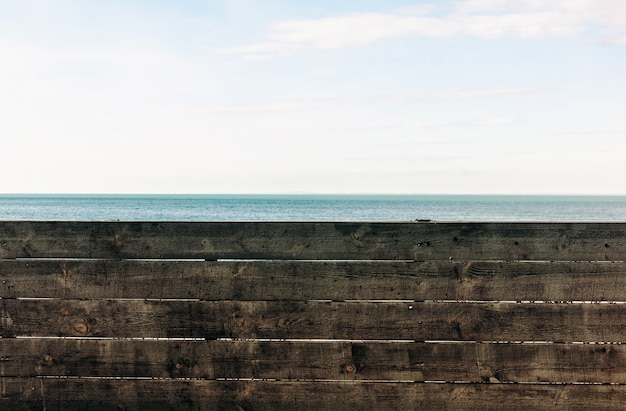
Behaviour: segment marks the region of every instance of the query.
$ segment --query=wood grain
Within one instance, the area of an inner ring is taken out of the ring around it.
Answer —
[[[626,399],[626,351],[624,337],[626,308],[626,223],[318,222],[126,222],[0,221],[0,409],[129,410],[157,409],[182,410],[227,409],[238,410],[379,410],[416,409],[471,410],[497,409],[524,410],[544,409],[583,410],[622,409]]]
[[[370,383],[352,382],[337,383],[323,382],[233,381],[176,380],[62,379],[21,379],[2,377],[0,381],[2,387],[1,408],[19,411],[57,409],[72,411],[85,410],[138,410],[157,409],[181,411],[214,409],[219,410],[251,411],[296,410],[390,410],[514,410],[622,410],[626,399],[626,387],[606,385],[481,384]]]
[[[2,336],[71,336],[75,337],[152,338],[190,337],[207,339],[228,338],[250,338],[381,339],[481,341],[619,342],[624,342],[624,319],[626,315],[626,304],[544,304],[435,302],[407,303],[237,302],[91,300],[6,300],[2,300]]]
[[[264,259],[337,259],[448,260],[470,261],[474,260],[623,261],[626,254],[626,223],[458,223],[292,222],[256,222],[252,223],[216,222],[104,222],[1,221],[0,226],[0,258],[137,258]]]
[[[282,341],[276,342],[238,341],[106,340],[80,339],[0,339],[0,352],[3,376],[25,377],[46,376],[81,377],[120,377],[293,380],[434,381],[544,383],[601,383],[626,384],[626,377],[622,371],[626,366],[626,348],[622,345],[450,343],[366,342],[348,342]]]
[[[353,261],[349,262],[323,261],[150,261],[125,260],[117,261],[35,260],[0,260],[0,298],[37,297],[77,299],[150,298],[258,301],[357,300],[464,300],[497,301],[626,301],[626,263],[616,262],[433,262]]]

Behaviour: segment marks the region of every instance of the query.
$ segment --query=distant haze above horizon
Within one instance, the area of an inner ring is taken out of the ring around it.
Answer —
[[[538,194],[625,195],[626,156],[626,2],[622,0],[498,0],[282,1],[218,0],[154,1],[0,0],[0,137],[3,171],[0,193],[140,193],[467,194]]]

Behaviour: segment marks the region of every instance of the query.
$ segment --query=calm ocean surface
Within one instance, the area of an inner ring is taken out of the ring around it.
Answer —
[[[521,196],[463,195],[0,195],[0,220],[133,220],[220,221],[353,221],[357,220],[402,221],[421,219],[450,221],[626,221],[626,196]]]

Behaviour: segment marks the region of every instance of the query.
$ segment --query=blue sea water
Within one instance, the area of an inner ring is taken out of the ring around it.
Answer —
[[[406,221],[419,219],[442,221],[626,221],[626,196],[509,196],[487,195],[16,195],[0,195],[0,220],[85,220],[160,221],[164,220],[183,221]]]

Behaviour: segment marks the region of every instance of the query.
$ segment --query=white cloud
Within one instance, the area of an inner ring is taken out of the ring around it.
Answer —
[[[437,4],[418,4],[412,6],[402,7],[393,11],[398,14],[411,15],[424,15],[431,14],[437,11],[439,8]]]
[[[432,122],[416,122],[405,124],[381,125],[355,127],[338,129],[338,131],[353,131],[376,130],[390,130],[407,129],[416,130],[444,128],[457,128],[462,127],[466,129],[470,127],[490,127],[514,124],[519,121],[515,118],[511,117],[488,117],[484,118],[479,118],[468,120],[456,120]],[[397,144],[387,142],[385,143],[379,143],[371,144],[371,146],[385,145],[386,146]],[[459,143],[458,139],[451,142],[450,141],[436,142],[437,143]],[[434,142],[427,142],[429,144]]]
[[[355,13],[319,19],[281,21],[270,26],[264,42],[223,49],[227,53],[240,54],[247,58],[269,58],[289,55],[305,49],[334,49],[366,46],[376,41],[412,35],[416,36],[442,38],[466,35],[482,38],[498,38],[502,37],[523,38],[566,37],[582,35],[610,44],[626,44],[626,2],[621,0],[465,0],[458,3],[456,9],[445,15],[432,15],[435,9],[425,5],[415,9],[402,9],[392,13]],[[598,33],[592,33],[595,28]]]
[[[192,110],[191,113],[235,113],[258,112],[279,112],[328,108],[336,106],[359,104],[395,104],[410,103],[416,101],[454,100],[505,96],[540,92],[543,89],[531,87],[502,87],[498,88],[470,89],[449,90],[415,93],[404,93],[342,97],[338,97],[322,99],[295,100],[287,101],[267,101],[254,103],[214,106]]]

